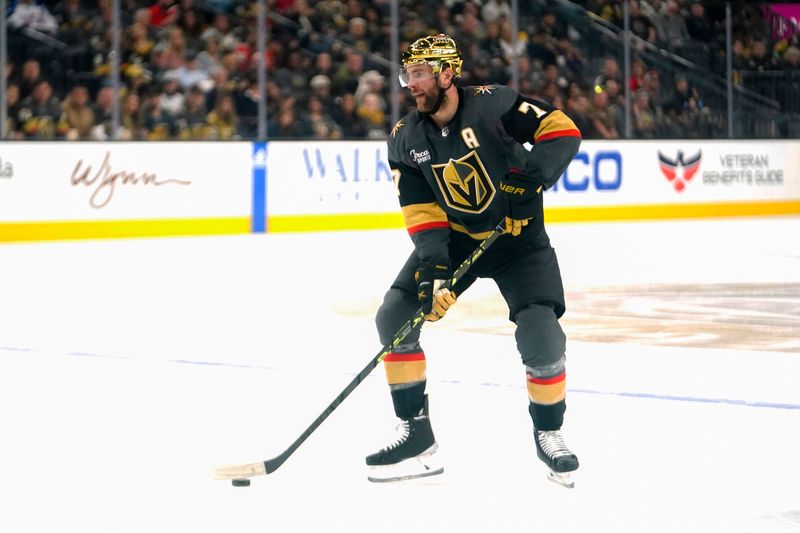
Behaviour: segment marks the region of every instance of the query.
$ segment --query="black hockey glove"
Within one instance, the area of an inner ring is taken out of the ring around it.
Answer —
[[[447,311],[456,301],[456,293],[441,287],[451,275],[450,265],[444,262],[420,262],[415,272],[415,279],[418,290],[418,297],[427,321],[436,321],[443,317]]]
[[[511,168],[505,178],[500,181],[500,188],[505,195],[506,203],[505,232],[516,236],[520,234],[522,230],[536,214],[537,208],[536,196],[542,191],[542,183],[533,177],[526,174],[520,168]]]

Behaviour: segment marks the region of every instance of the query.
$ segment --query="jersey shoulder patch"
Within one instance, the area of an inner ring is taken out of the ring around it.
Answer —
[[[499,85],[481,85],[477,86],[471,86],[465,87],[464,93],[466,97],[472,99],[482,107],[489,108],[495,113],[502,114],[508,110],[515,102],[517,98],[517,92],[507,86]]]
[[[395,160],[400,161],[405,160],[408,156],[406,153],[406,147],[409,141],[414,139],[415,134],[414,132],[419,126],[419,120],[416,110],[401,118],[391,129],[388,139],[389,157]]]

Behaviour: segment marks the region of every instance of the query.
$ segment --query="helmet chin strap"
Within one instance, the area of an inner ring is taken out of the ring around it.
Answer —
[[[428,112],[429,115],[434,115],[439,109],[443,101],[446,92],[453,84],[455,80],[451,80],[450,84],[447,87],[443,88],[438,85],[439,75],[436,75],[437,86],[440,90],[440,92],[433,107],[431,111]]]

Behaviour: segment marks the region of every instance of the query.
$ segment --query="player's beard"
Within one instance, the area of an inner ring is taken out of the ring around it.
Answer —
[[[418,110],[423,113],[431,113],[437,105],[437,100],[439,99],[440,93],[444,91],[437,83],[431,90],[430,92],[424,92],[421,99],[416,99]],[[443,97],[442,104],[447,98],[446,93]]]

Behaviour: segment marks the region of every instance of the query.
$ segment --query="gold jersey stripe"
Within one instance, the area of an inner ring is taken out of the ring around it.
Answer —
[[[538,140],[542,137],[559,132],[573,130],[577,131],[577,127],[571,119],[560,110],[554,110],[545,117],[541,122],[538,128],[534,134],[534,140]]]
[[[406,205],[401,208],[406,227],[410,227],[433,222],[447,222],[447,216],[443,209],[435,202],[430,203]]]

